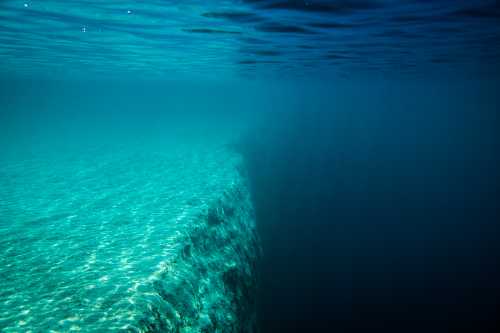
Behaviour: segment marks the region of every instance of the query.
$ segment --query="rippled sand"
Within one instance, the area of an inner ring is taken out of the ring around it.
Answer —
[[[46,156],[37,156],[4,162],[0,166],[0,326],[4,332],[34,331],[101,331],[135,328],[158,293],[154,283],[168,272],[180,250],[185,232],[206,215],[212,203],[242,180],[237,168],[240,157],[219,146],[192,147],[188,145],[166,151],[114,150],[101,150]],[[179,280],[181,272],[172,271],[169,277]]]

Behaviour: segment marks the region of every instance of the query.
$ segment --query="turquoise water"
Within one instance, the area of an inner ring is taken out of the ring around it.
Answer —
[[[202,223],[204,215],[212,203],[241,179],[237,170],[238,158],[223,148],[205,145],[180,145],[155,151],[136,150],[131,147],[110,150],[100,149],[53,155],[33,156],[2,163],[0,168],[1,276],[0,326],[3,332],[36,331],[70,331],[83,329],[87,331],[109,331],[137,328],[159,296],[154,282],[163,279],[167,271],[170,279],[182,278],[182,272],[169,272],[183,243],[186,230],[194,224]]]
[[[498,206],[500,35],[500,8],[498,0],[435,0],[136,0],[1,0],[0,5],[0,332],[10,332],[250,332],[323,332],[392,331],[387,325],[396,317],[403,323],[394,330],[407,333],[417,323],[438,320],[443,326],[423,324],[421,331],[454,331],[452,323],[491,321],[498,298]]]

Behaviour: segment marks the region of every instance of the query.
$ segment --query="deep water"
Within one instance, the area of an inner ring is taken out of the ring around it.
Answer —
[[[499,102],[496,92],[478,82],[463,85],[446,82],[365,82],[347,82],[333,93],[335,87],[304,90],[294,111],[270,115],[267,124],[257,134],[253,132],[241,148],[247,161],[264,249],[260,311],[262,329],[266,332],[343,331],[453,331],[466,327],[483,331],[494,331],[496,326],[498,294],[498,253],[499,190],[497,122]]]
[[[498,332],[500,240],[500,141],[498,136],[500,111],[500,9],[498,1],[350,0],[267,0],[29,1],[7,0],[0,2],[0,332],[190,332],[247,333],[312,332]]]

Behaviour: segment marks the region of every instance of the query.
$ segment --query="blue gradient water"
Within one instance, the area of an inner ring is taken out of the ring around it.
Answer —
[[[181,279],[194,273],[168,270],[183,241],[181,236],[228,189],[248,180],[264,252],[261,265],[257,332],[352,332],[382,329],[386,331],[451,331],[465,323],[479,329],[494,322],[498,299],[498,168],[500,147],[497,133],[500,105],[500,5],[496,0],[276,0],[166,1],[4,0],[0,2],[0,332],[45,332],[170,331],[155,325],[154,307],[161,301],[154,282]],[[197,322],[209,321],[210,332],[231,332],[207,318],[208,305],[197,305]],[[200,294],[214,288],[209,279],[201,279]],[[185,326],[180,332],[199,332],[192,326]],[[243,180],[241,170],[248,169],[248,179]]]

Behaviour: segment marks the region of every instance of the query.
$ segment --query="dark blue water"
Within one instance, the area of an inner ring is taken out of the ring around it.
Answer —
[[[498,1],[424,0],[363,0],[83,1],[48,1],[6,0],[0,2],[0,182],[1,244],[12,253],[11,241],[26,242],[19,249],[21,264],[40,262],[28,271],[50,273],[50,263],[28,256],[39,244],[9,231],[26,216],[38,221],[59,206],[85,211],[84,203],[96,199],[81,187],[57,185],[60,180],[108,184],[119,169],[124,186],[108,186],[103,193],[142,183],[133,205],[102,208],[87,216],[132,216],[138,203],[149,202],[164,186],[180,180],[159,166],[158,155],[191,166],[184,175],[205,191],[202,174],[224,188],[216,179],[232,179],[230,157],[240,153],[247,173],[263,254],[259,267],[260,287],[256,295],[259,332],[455,331],[464,327],[476,332],[495,332],[499,295],[499,164],[500,6]],[[0,329],[34,325],[28,319],[35,302],[5,289],[0,291]],[[35,331],[51,328],[69,331],[73,323],[96,315],[85,311],[86,317],[64,316],[72,319],[61,326],[30,327]],[[24,276],[6,256],[0,273]],[[77,247],[103,238],[92,226],[81,243],[75,242]],[[201,189],[182,185],[173,197],[184,197]],[[112,264],[95,274],[117,276],[123,272]],[[110,170],[85,177],[94,165],[109,165]],[[140,222],[129,236],[131,240],[147,234]],[[145,218],[163,206],[150,205],[139,211]],[[71,227],[73,213],[54,215]],[[23,314],[11,312],[14,297]],[[84,331],[95,331],[83,321],[77,326]],[[133,171],[121,163],[132,159]],[[48,291],[32,282],[33,290]],[[69,233],[80,240],[78,228]],[[159,255],[151,245],[148,256]],[[119,283],[105,286],[110,293]],[[109,255],[108,264],[119,257]],[[187,156],[204,156],[193,161]]]
[[[470,86],[467,91],[453,84],[433,84],[417,89],[410,83],[387,86],[378,80],[368,90],[359,87],[355,94],[364,98],[357,99],[344,89],[331,95],[335,103],[317,101],[319,88],[307,97],[308,103],[299,105],[294,111],[271,116],[270,123],[246,142],[241,148],[247,158],[264,249],[261,318],[266,331],[305,331],[316,330],[354,332],[369,330],[392,331],[454,331],[464,327],[485,332],[496,331],[498,288],[499,177],[497,168],[499,147],[496,122],[499,102],[496,93]],[[450,93],[454,98],[443,99]]]

